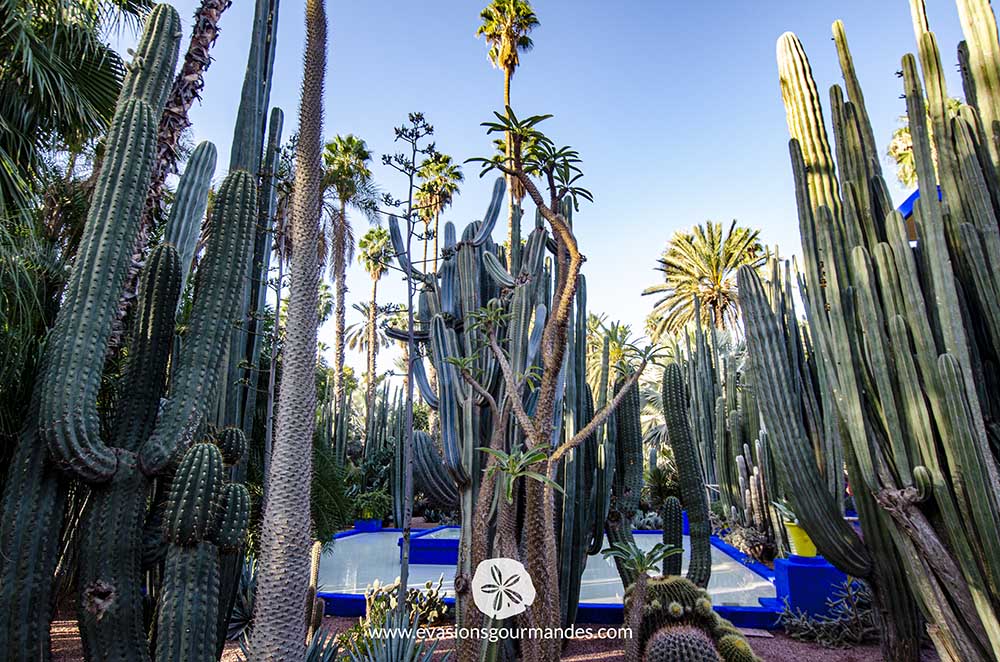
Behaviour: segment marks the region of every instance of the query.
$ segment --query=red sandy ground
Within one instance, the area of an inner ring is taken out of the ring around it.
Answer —
[[[767,662],[877,662],[882,659],[876,646],[863,646],[850,649],[826,649],[814,644],[798,642],[779,632],[769,636],[755,636],[748,632],[748,638],[756,654]],[[625,659],[618,640],[571,640],[562,657],[563,662],[621,662]],[[54,662],[66,662],[83,660],[76,621],[60,620],[52,624],[52,651]],[[338,633],[352,626],[357,619],[327,617],[324,625]],[[243,662],[238,646],[234,644],[228,644],[222,662]],[[454,648],[454,641],[442,640],[437,647],[437,660]],[[923,656],[923,662],[936,662],[939,658],[929,649]]]

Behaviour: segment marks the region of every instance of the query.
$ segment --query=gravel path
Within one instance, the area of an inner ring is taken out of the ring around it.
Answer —
[[[776,631],[769,637],[750,636],[749,641],[755,652],[767,662],[878,662],[882,659],[877,646],[862,646],[849,649],[826,649],[820,646],[796,641]],[[569,642],[562,657],[563,662],[621,662],[625,659],[618,640],[577,639]],[[54,662],[75,662],[83,659],[76,621],[60,620],[52,624],[52,649]],[[353,618],[339,618],[327,617],[324,626],[339,632],[349,628],[357,621]],[[222,662],[241,662],[238,645],[228,643]],[[436,658],[440,659],[446,653],[454,648],[453,640],[442,640],[438,645]],[[921,662],[937,662],[938,658],[932,650],[926,650]]]

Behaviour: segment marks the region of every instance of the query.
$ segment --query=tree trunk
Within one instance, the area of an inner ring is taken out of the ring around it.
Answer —
[[[508,256],[513,251],[514,239],[513,235],[514,215],[514,210],[517,203],[516,187],[520,184],[515,177],[509,175],[506,177],[509,200],[507,226]],[[513,70],[509,68],[505,68],[504,73],[504,93],[505,115],[506,113],[506,108],[510,106],[510,87]],[[508,132],[505,137],[506,143],[506,156],[509,158],[513,157],[513,146],[510,134]],[[508,162],[508,166],[512,165]]]
[[[377,288],[378,280],[373,278],[370,303],[367,324],[367,341],[368,345],[367,360],[366,403],[366,430],[370,431],[374,407],[376,380],[376,363],[378,348],[377,344],[376,323]]]
[[[346,286],[347,239],[346,226],[346,205],[342,200],[340,211],[340,218],[334,225],[334,232],[333,253],[335,277],[335,301],[334,316],[335,320],[334,341],[334,389],[335,401],[339,402],[343,393],[344,385],[343,375],[344,367],[345,348]]]
[[[433,265],[433,271],[437,273],[438,265],[439,245],[438,241],[439,223],[440,212],[435,212],[434,222]]]
[[[295,179],[291,218],[292,243],[301,248],[292,254],[281,389],[277,413],[276,440],[268,477],[269,493],[264,506],[258,587],[249,660],[255,662],[269,660],[303,660],[306,633],[305,610],[309,576],[310,520],[310,493],[312,469],[312,442],[316,405],[316,366],[320,265],[316,251],[310,249],[320,241],[323,89],[326,64],[326,20],[323,0],[306,0],[306,40]]]
[[[648,577],[645,570],[637,574],[630,598],[628,613],[626,619],[626,624],[632,631],[631,637],[625,644],[625,662],[642,662],[642,652],[640,642],[640,637],[643,607],[645,599]]]

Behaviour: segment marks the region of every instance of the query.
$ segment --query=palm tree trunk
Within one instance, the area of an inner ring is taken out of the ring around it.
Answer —
[[[346,303],[345,299],[347,291],[346,278],[347,249],[346,242],[346,203],[341,201],[340,218],[334,225],[334,235],[333,258],[335,262],[335,302],[334,315],[335,319],[334,342],[334,396],[339,403],[344,387],[343,377],[345,354],[345,331]]]
[[[515,182],[513,177],[508,175],[507,178],[507,186],[509,199],[508,214],[508,229],[507,236],[509,253],[512,253],[514,244],[513,230],[514,218],[514,209],[517,202],[515,192]],[[505,68],[504,73],[504,99],[505,109],[510,106],[510,87],[513,70],[509,68]],[[505,138],[506,142],[506,154],[509,160],[513,155],[512,151],[513,147],[511,137],[508,131]]]
[[[326,65],[326,18],[323,0],[306,0],[306,39],[294,191],[291,219],[292,244],[301,248],[292,254],[283,362],[283,374],[277,414],[276,441],[268,475],[269,493],[264,505],[258,586],[249,659],[254,662],[274,660],[303,660],[306,629],[304,613],[309,578],[310,518],[310,493],[312,469],[312,441],[316,407],[316,370],[320,265],[314,246],[319,242],[321,209],[323,88]]]
[[[433,269],[436,273],[438,266],[439,245],[438,241],[439,223],[440,212],[435,212],[434,223],[434,241],[433,264]]]
[[[367,358],[366,405],[366,430],[371,430],[372,417],[374,409],[376,378],[376,361],[378,348],[376,338],[376,316],[377,289],[378,279],[373,279],[369,309],[368,313],[367,338],[368,347]]]

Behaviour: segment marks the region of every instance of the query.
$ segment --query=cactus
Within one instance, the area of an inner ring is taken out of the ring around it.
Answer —
[[[454,482],[445,470],[442,459],[429,435],[423,431],[415,430],[413,434],[414,452],[414,475],[420,490],[431,499],[436,506],[448,509],[452,509],[458,506],[458,493]]]
[[[702,588],[707,586],[711,573],[711,550],[710,541],[711,527],[708,517],[708,504],[697,454],[691,435],[687,417],[687,408],[684,381],[681,369],[676,363],[670,363],[664,370],[662,386],[662,400],[668,438],[673,451],[680,478],[681,500],[688,514],[691,545],[691,556],[687,576],[690,581]]]
[[[321,541],[314,541],[310,553],[310,572],[309,583],[306,601],[306,621],[308,626],[307,641],[311,641],[320,628],[324,616],[325,606],[324,599],[317,597],[319,569],[323,545]]]
[[[205,141],[197,146],[188,159],[184,172],[178,184],[164,230],[164,243],[172,245],[178,253],[181,271],[181,291],[184,291],[193,262],[202,221],[207,207],[209,189],[217,160],[217,150],[212,143]]]
[[[608,432],[614,456],[614,464],[609,511],[604,525],[605,533],[611,545],[634,543],[631,524],[639,503],[642,487],[642,439],[640,421],[640,404],[638,388],[636,383],[629,390],[609,421]],[[624,586],[631,586],[636,578],[635,573],[617,557],[615,563]],[[624,384],[624,377],[616,382],[615,393],[619,392]]]
[[[969,104],[950,114],[939,52],[921,0],[912,0],[912,8],[923,82],[912,54],[902,58],[903,83],[921,195],[909,225],[891,208],[842,23],[834,24],[834,36],[845,77],[848,100],[836,86],[830,96],[837,157],[836,167],[825,132],[821,107],[802,44],[790,33],[779,39],[779,68],[792,141],[791,148],[805,266],[800,278],[815,362],[802,363],[804,340],[789,333],[787,303],[779,301],[782,284],[772,282],[768,292],[756,276],[742,270],[739,283],[755,380],[764,421],[776,449],[778,467],[791,480],[789,498],[822,553],[850,574],[869,577],[875,600],[886,617],[883,655],[890,660],[916,660],[920,625],[913,597],[919,600],[942,659],[991,659],[1000,655],[1000,621],[995,607],[1000,591],[998,468],[991,447],[993,416],[1000,402],[984,367],[1000,358],[995,271],[991,265],[1000,253],[1000,233],[997,226],[997,154],[994,136],[1000,90],[996,87],[997,24],[987,1],[958,0],[966,42],[958,49]],[[821,488],[825,480],[811,453],[814,436],[836,428],[842,429],[845,457],[864,534],[863,543],[843,524],[833,497]],[[815,378],[817,399],[809,403],[795,387]],[[941,198],[925,194],[940,184]],[[936,172],[931,146],[932,140],[938,156]]]
[[[219,448],[224,463],[228,465],[236,465],[242,460],[246,452],[247,446],[246,438],[242,430],[236,427],[227,427],[215,435],[214,441]]]
[[[664,502],[661,512],[663,524],[662,542],[666,545],[673,548],[682,546],[683,514],[680,500],[673,496],[669,496]],[[680,574],[682,560],[680,555],[671,555],[665,557],[663,561],[663,576],[675,576]]]
[[[660,577],[648,579],[642,611],[642,623],[638,637],[645,662],[681,662],[707,660],[726,662],[760,662],[741,633],[730,623],[714,612],[707,592],[687,579],[679,577]],[[632,597],[631,589],[626,596],[627,606]]]
[[[249,518],[249,495],[243,485],[223,484],[223,457],[217,445],[202,441],[191,446],[184,455],[171,482],[166,511],[165,528],[170,545],[166,555],[157,624],[156,661],[215,660],[217,614],[219,607],[219,549],[242,544]]]

